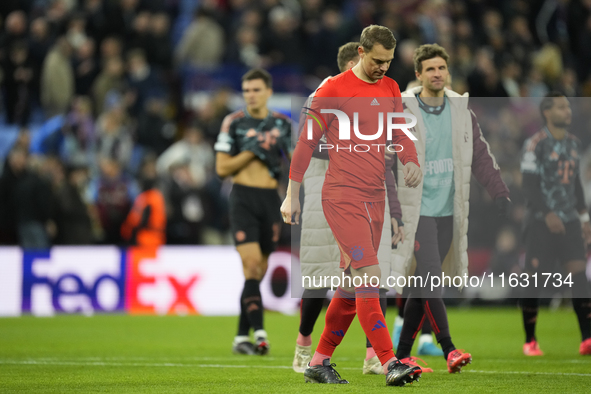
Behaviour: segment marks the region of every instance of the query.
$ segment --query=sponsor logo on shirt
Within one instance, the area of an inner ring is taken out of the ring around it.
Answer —
[[[429,161],[426,162],[423,170],[426,175],[436,175],[451,172],[453,172],[453,160],[450,158],[444,159]]]

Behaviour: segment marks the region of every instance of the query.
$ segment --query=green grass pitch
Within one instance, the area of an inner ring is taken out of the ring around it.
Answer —
[[[269,356],[239,356],[231,354],[231,343],[237,323],[237,317],[164,317],[112,315],[89,317],[77,316],[5,318],[0,320],[0,393],[25,392],[86,393],[99,392],[146,393],[193,393],[197,392],[242,393],[333,393],[404,391],[408,393],[591,393],[591,357],[578,355],[580,340],[575,314],[570,310],[541,311],[538,325],[538,339],[545,353],[544,357],[526,358],[521,351],[523,340],[521,315],[517,309],[461,309],[449,308],[449,319],[455,345],[471,352],[474,360],[461,374],[448,375],[443,357],[423,357],[435,373],[423,375],[420,382],[402,388],[385,386],[384,377],[362,375],[361,368],[365,350],[363,334],[357,319],[333,357],[341,376],[350,381],[350,385],[336,386],[305,384],[302,374],[296,374],[291,368],[299,317],[267,312],[265,320],[272,348]],[[323,324],[322,315],[313,336],[316,345]],[[386,319],[391,327],[395,311],[391,308]]]

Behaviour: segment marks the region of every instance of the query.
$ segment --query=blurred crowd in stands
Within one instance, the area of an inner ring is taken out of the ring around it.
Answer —
[[[561,90],[569,96],[591,96],[591,0],[200,0],[1,0],[0,5],[0,78],[2,90],[0,145],[0,244],[27,244],[28,240],[42,240],[47,245],[59,244],[124,243],[120,230],[138,193],[157,184],[165,197],[167,221],[167,244],[227,243],[227,197],[231,185],[215,176],[213,144],[224,116],[239,107],[240,75],[250,67],[263,67],[280,76],[299,83],[276,86],[279,93],[303,96],[313,91],[324,77],[337,74],[336,56],[339,45],[358,39],[362,28],[372,23],[389,26],[399,42],[388,74],[404,89],[414,78],[413,50],[421,44],[438,42],[449,51],[453,90],[475,97],[515,98],[501,123],[498,113],[489,113],[496,105],[475,104],[483,131],[513,193],[514,211],[509,224],[491,216],[491,203],[481,188],[474,185],[471,212],[470,245],[476,247],[517,250],[523,202],[520,196],[519,154],[523,141],[541,125],[535,99],[518,101],[517,97],[541,97],[550,90]],[[591,141],[590,124],[581,121],[575,133],[587,147]],[[587,198],[591,198],[589,170],[583,169]],[[226,69],[231,81],[215,82]]]

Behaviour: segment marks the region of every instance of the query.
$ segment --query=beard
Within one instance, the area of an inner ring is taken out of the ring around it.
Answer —
[[[441,87],[439,87],[433,84],[429,83],[427,86],[429,90],[434,91],[432,92],[437,92],[441,91],[445,88],[445,84],[442,84]]]

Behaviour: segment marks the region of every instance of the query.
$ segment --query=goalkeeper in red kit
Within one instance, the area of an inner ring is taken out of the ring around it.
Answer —
[[[318,89],[309,112],[318,122],[307,122],[313,129],[301,134],[292,158],[287,196],[280,209],[285,223],[299,224],[300,207],[299,196],[300,185],[314,150],[324,133],[328,142],[318,147],[329,151],[329,164],[322,191],[322,209],[341,252],[340,268],[344,270],[343,280],[327,310],[325,327],[314,355],[304,374],[306,382],[327,383],[349,383],[336,372],[330,359],[335,349],[340,343],[356,314],[384,369],[387,385],[403,386],[420,378],[421,368],[400,363],[394,356],[391,339],[379,302],[379,284],[367,278],[381,277],[377,254],[384,219],[385,199],[385,151],[395,149],[402,163],[405,183],[410,187],[416,187],[422,179],[415,148],[403,118],[396,118],[399,128],[393,127],[392,119],[403,112],[399,87],[395,81],[385,76],[393,57],[396,41],[390,30],[383,26],[370,25],[362,31],[359,49],[360,61],[355,67],[330,79]],[[390,133],[392,138],[392,144],[386,139]]]

